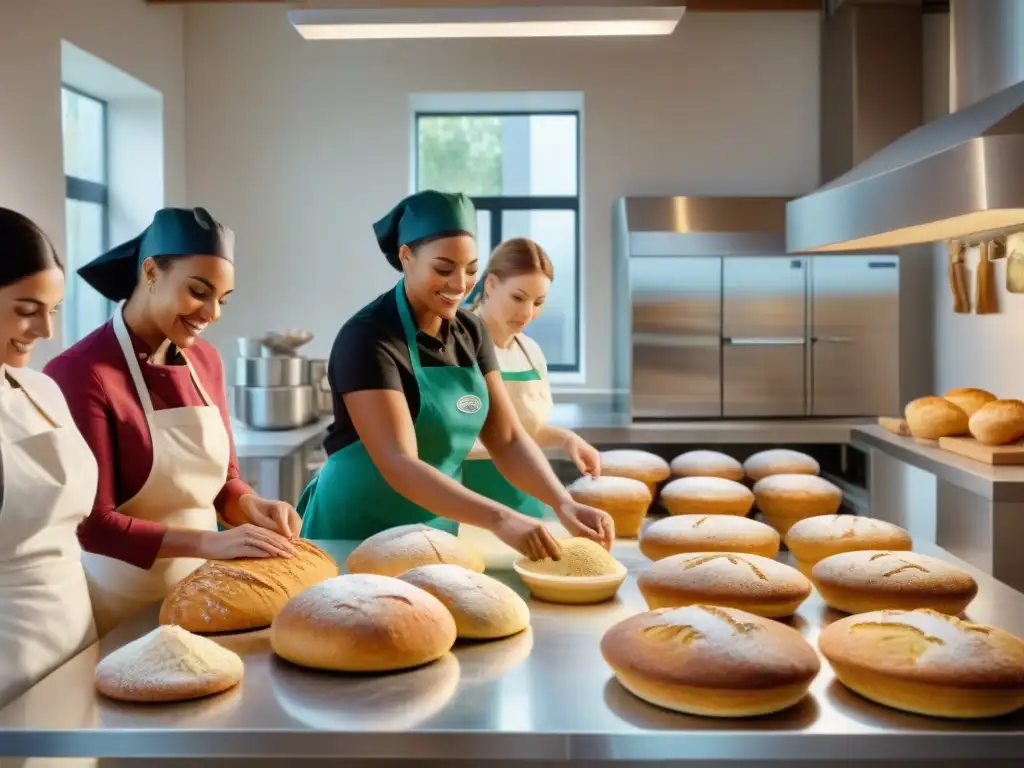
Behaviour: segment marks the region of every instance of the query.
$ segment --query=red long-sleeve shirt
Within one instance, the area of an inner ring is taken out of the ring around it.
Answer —
[[[167,525],[123,515],[116,509],[139,493],[152,468],[152,443],[143,408],[112,325],[110,321],[50,361],[43,371],[59,383],[75,422],[96,457],[99,467],[98,489],[92,512],[78,527],[79,540],[86,551],[119,559],[144,569],[151,567],[161,546]],[[224,486],[214,504],[221,516],[226,506],[253,489],[240,478],[227,405],[223,365],[218,353],[209,343],[199,340],[185,352],[205,390],[220,410],[230,439],[230,462]],[[155,410],[205,404],[185,365],[155,365],[147,361],[151,352],[146,343],[128,331]]]

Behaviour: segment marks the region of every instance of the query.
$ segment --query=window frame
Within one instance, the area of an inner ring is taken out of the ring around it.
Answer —
[[[420,141],[420,118],[497,117],[572,116],[575,120],[576,168],[576,195],[562,195],[470,196],[478,212],[487,211],[490,217],[491,251],[503,241],[502,214],[506,211],[572,211],[574,215],[574,279],[573,292],[575,308],[575,319],[573,344],[575,364],[548,361],[548,372],[564,374],[580,374],[582,370],[582,274],[581,239],[582,141],[582,109],[455,110],[418,109],[413,112],[413,189],[419,191]]]

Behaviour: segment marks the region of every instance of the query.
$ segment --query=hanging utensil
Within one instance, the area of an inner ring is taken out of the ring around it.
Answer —
[[[948,271],[948,277],[953,299],[953,311],[958,314],[969,313],[970,309],[969,299],[966,289],[964,269],[965,251],[965,246],[961,241],[952,240],[947,243],[949,260]]]
[[[976,292],[975,313],[979,315],[997,313],[999,310],[996,293],[994,261],[999,258],[1000,243],[995,240],[980,244],[979,249],[979,260],[976,275]]]
[[[1024,293],[1024,233],[1018,233],[1007,237],[1005,250],[1008,255],[1007,259],[1005,283],[1007,292],[1016,294]]]

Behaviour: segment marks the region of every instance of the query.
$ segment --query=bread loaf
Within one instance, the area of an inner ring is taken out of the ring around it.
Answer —
[[[801,701],[820,669],[819,656],[796,629],[740,610],[709,605],[695,605],[681,608],[663,608],[631,616],[611,627],[602,638],[600,651],[621,685],[635,696],[657,706],[688,714],[721,717],[742,717],[764,715],[785,709]]]
[[[249,630],[270,625],[274,617],[289,599],[304,589],[339,573],[339,568],[332,558],[310,541],[298,540],[292,558],[258,558],[216,561],[208,561],[176,584],[166,596],[161,607],[159,618],[160,624],[174,624],[192,632],[212,633]]]
[[[826,557],[848,551],[873,550],[907,551],[912,548],[912,538],[905,529],[884,521],[852,514],[837,514],[810,517],[797,522],[786,532],[785,541],[796,562],[796,567],[808,577],[814,565]]]
[[[791,616],[811,593],[811,582],[792,567],[758,555],[714,552],[675,555],[659,560],[645,570],[638,579],[638,587],[649,608],[676,607],[704,603],[740,609],[770,618]]]
[[[905,418],[911,434],[916,438],[936,440],[941,437],[959,436],[968,435],[968,417],[965,411],[953,402],[942,397],[928,396],[911,401],[905,408]]]
[[[943,397],[956,405],[964,411],[969,417],[986,404],[996,400],[996,396],[991,393],[984,390],[973,388],[956,388],[948,391]]]
[[[835,514],[842,504],[843,496],[841,489],[829,481],[817,476],[794,474],[779,474],[763,478],[754,485],[753,490],[758,509],[762,512],[767,522],[784,535],[795,522],[809,517]]]
[[[771,527],[750,518],[732,515],[680,515],[659,520],[652,523],[641,533],[639,544],[640,552],[653,561],[679,554],[699,552],[718,552],[747,553],[770,558],[778,553],[780,546],[780,535]]]
[[[636,537],[653,499],[649,486],[640,480],[608,475],[602,475],[596,478],[585,476],[578,479],[567,486],[568,492],[577,502],[598,508],[608,513],[614,520],[616,537],[627,538]]]
[[[673,515],[691,514],[736,515],[744,516],[748,514],[754,502],[754,496],[750,489],[737,481],[716,477],[682,477],[669,482],[661,491],[661,501],[666,510]]]
[[[454,618],[459,638],[481,640],[503,638],[520,632],[530,625],[530,613],[526,602],[511,588],[489,576],[471,571],[460,566],[447,564],[436,564],[417,567],[402,574],[401,579],[429,593],[442,602]]]
[[[978,442],[988,445],[1004,445],[1018,442],[1024,434],[1024,402],[1017,400],[995,400],[979,408],[969,419],[968,426],[970,433]]]
[[[350,672],[381,672],[412,668],[437,660],[448,652],[456,641],[457,629],[451,613],[437,598],[421,589],[399,579],[375,574],[346,574],[329,579],[311,587],[289,601],[275,618],[270,631],[271,647],[277,655],[297,665],[317,669]]]
[[[652,499],[656,498],[658,485],[669,478],[671,474],[669,463],[661,457],[646,451],[627,449],[605,451],[600,454],[602,475],[634,479],[644,482],[650,491]]]
[[[963,719],[998,717],[1024,707],[1024,641],[995,627],[976,624],[926,609],[913,611],[881,610],[843,618],[825,627],[819,637],[819,647],[841,683],[865,698],[896,709],[928,716]]]
[[[752,482],[756,482],[766,477],[779,474],[793,474],[816,475],[820,474],[820,466],[817,460],[807,454],[790,449],[779,448],[762,451],[754,454],[747,459],[743,465],[745,476]]]
[[[978,585],[970,574],[939,559],[912,552],[896,551],[862,550],[832,555],[818,562],[812,569],[811,578],[826,604],[837,610],[855,614],[879,610],[909,610],[928,608],[953,615],[960,614],[977,595]]]
[[[243,679],[244,665],[239,656],[210,639],[193,634],[178,626],[160,626],[147,634],[113,651],[98,663],[95,674],[95,686],[98,692],[110,698],[130,702],[173,702],[204,697],[225,691],[237,685]]]
[[[521,567],[526,571],[542,575],[579,578],[586,578],[612,575],[616,570],[616,560],[599,544],[583,537],[573,537],[559,541],[561,549],[561,559],[556,561],[548,557],[537,561],[523,560]]]
[[[366,573],[387,576],[397,576],[412,568],[422,565],[444,563],[459,565],[473,571],[482,573],[485,569],[485,563],[481,555],[457,537],[444,531],[421,524],[400,525],[367,537],[352,551],[345,562],[348,573]]]
[[[694,450],[683,453],[674,458],[670,464],[670,472],[677,477],[720,477],[726,479],[738,481],[742,480],[744,476],[742,464],[733,457],[717,451],[705,450]]]

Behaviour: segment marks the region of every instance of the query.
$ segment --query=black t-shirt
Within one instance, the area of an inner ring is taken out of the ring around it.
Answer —
[[[348,320],[337,335],[329,357],[328,374],[333,400],[334,423],[329,427],[324,447],[329,456],[359,439],[343,399],[343,395],[357,391],[388,389],[403,392],[413,420],[418,416],[420,398],[394,288],[377,298]],[[482,321],[470,311],[460,309],[453,321],[443,321],[439,338],[420,332],[416,336],[421,365],[425,367],[448,366],[468,367],[478,361],[482,374],[500,370],[493,344]]]

